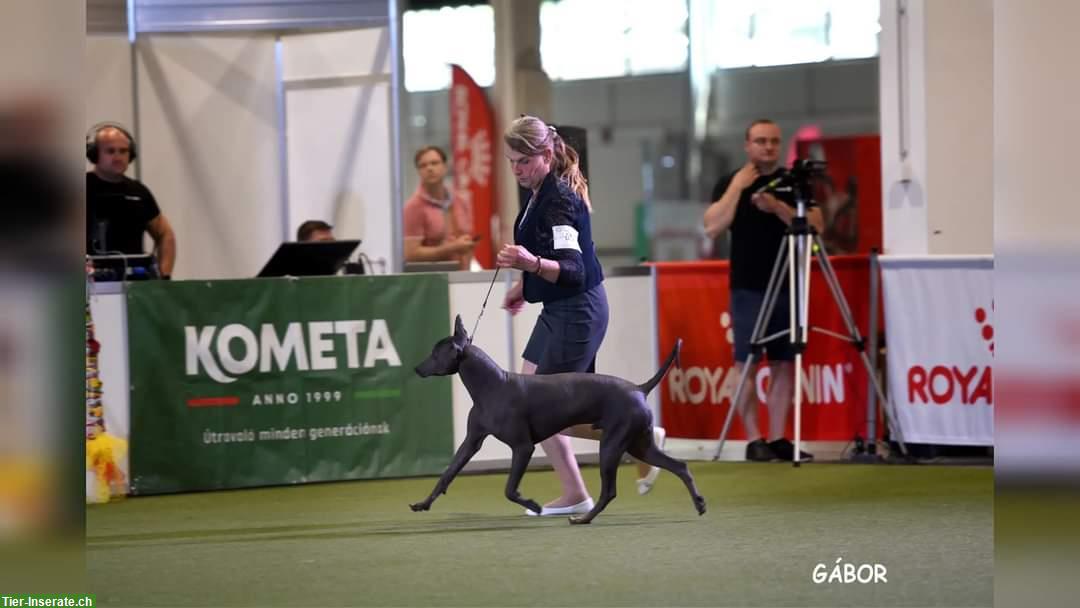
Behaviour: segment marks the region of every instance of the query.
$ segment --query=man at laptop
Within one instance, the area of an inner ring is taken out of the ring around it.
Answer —
[[[86,174],[86,186],[87,254],[92,255],[144,255],[143,236],[147,231],[154,241],[161,278],[171,278],[176,257],[176,238],[172,228],[149,189],[139,181],[127,177],[125,173],[135,156],[133,139],[122,126],[108,124],[91,130],[87,137],[87,159],[94,164],[94,169]]]
[[[416,192],[406,203],[404,209],[404,258],[407,263],[418,262],[457,261],[461,270],[469,270],[475,243],[469,231],[472,224],[470,211],[460,199],[454,197],[444,182],[447,171],[445,151],[436,146],[424,146],[416,154],[413,160],[421,181]]]
[[[297,231],[297,242],[325,242],[334,241],[333,227],[324,221],[320,220],[307,220],[300,225]]]
[[[296,241],[302,243],[321,243],[338,242],[333,232],[333,226],[324,221],[315,219],[305,220],[298,228],[296,235]],[[359,261],[353,262],[346,261],[335,274],[365,274],[365,269],[363,263]]]

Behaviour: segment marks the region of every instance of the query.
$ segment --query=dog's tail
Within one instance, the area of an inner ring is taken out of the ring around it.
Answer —
[[[675,345],[665,362],[652,378],[638,387],[646,396],[659,383],[669,370],[673,362],[677,362],[681,351],[682,339],[677,339]]]

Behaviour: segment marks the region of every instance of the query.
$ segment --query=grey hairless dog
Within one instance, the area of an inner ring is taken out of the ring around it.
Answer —
[[[682,479],[689,491],[697,513],[704,514],[706,507],[686,464],[664,454],[653,442],[652,414],[644,398],[661,380],[676,358],[681,345],[679,341],[659,371],[644,385],[636,385],[617,377],[588,373],[567,373],[544,375],[523,375],[504,371],[479,348],[471,344],[458,315],[453,335],[437,342],[430,355],[414,369],[420,377],[459,374],[474,402],[468,418],[466,437],[430,495],[421,502],[410,505],[413,511],[427,511],[437,497],[445,492],[453,479],[477,452],[488,435],[493,435],[512,449],[512,465],[505,489],[507,499],[539,514],[541,506],[531,499],[521,497],[518,488],[537,443],[573,425],[588,424],[603,431],[599,446],[599,462],[602,485],[599,499],[588,513],[570,518],[571,523],[588,524],[615,496],[616,471],[625,452],[646,463],[666,469]]]

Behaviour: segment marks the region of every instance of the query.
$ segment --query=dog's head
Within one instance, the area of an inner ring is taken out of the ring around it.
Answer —
[[[415,372],[421,377],[451,375],[457,373],[468,342],[468,335],[458,314],[455,320],[455,327],[453,335],[439,340],[434,346],[430,355],[415,368]]]

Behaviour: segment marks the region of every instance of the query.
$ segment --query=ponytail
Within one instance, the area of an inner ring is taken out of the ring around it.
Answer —
[[[567,144],[559,134],[552,128],[553,169],[559,179],[568,185],[584,202],[588,211],[592,211],[591,201],[589,197],[587,180],[580,169],[579,156],[575,149]]]

